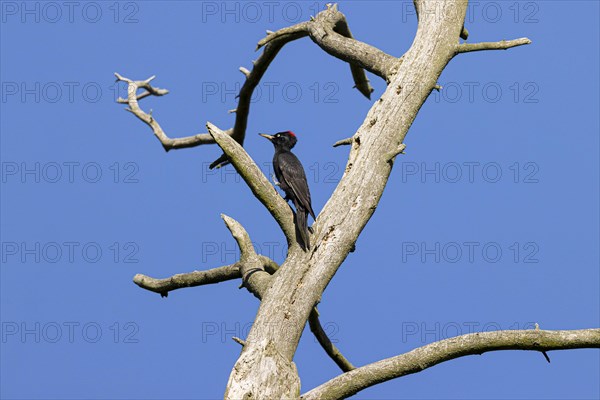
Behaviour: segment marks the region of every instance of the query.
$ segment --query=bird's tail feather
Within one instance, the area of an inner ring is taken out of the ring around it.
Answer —
[[[305,251],[308,251],[310,247],[310,243],[308,225],[307,221],[308,219],[308,212],[302,207],[298,207],[296,214],[296,220],[297,236],[300,240],[299,243]]]

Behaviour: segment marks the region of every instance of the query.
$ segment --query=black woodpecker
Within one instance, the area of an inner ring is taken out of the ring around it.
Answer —
[[[273,159],[273,166],[276,178],[279,186],[286,194],[285,199],[287,201],[292,200],[296,211],[295,215],[296,235],[299,243],[306,252],[310,248],[309,234],[309,230],[307,221],[309,212],[313,219],[316,219],[311,203],[311,197],[304,169],[300,161],[291,151],[297,141],[295,134],[290,131],[276,133],[275,135],[259,134],[261,136],[271,141],[275,148],[275,153]]]

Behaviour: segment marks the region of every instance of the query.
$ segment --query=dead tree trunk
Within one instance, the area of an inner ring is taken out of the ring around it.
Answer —
[[[528,39],[473,44],[459,43],[469,35],[463,25],[468,1],[415,0],[415,7],[420,20],[413,44],[399,59],[353,38],[345,18],[334,4],[309,21],[268,34],[257,46],[265,48],[251,71],[240,67],[247,79],[241,90],[234,128],[224,131],[209,123],[207,133],[179,139],[169,139],[156,120],[139,107],[138,100],[150,95],[163,95],[168,91],[152,87],[149,81],[132,81],[117,74],[117,78],[129,83],[128,98],[118,100],[129,105],[129,110],[150,126],[166,150],[212,143],[217,143],[225,153],[212,166],[218,166],[230,162],[279,224],[286,237],[289,249],[286,260],[280,268],[271,260],[256,253],[244,228],[231,218],[222,216],[240,246],[241,256],[239,263],[206,271],[183,274],[160,280],[137,274],[134,280],[139,286],[165,295],[174,289],[242,278],[242,284],[262,302],[248,338],[238,340],[244,347],[231,373],[225,393],[225,399],[341,399],[380,382],[419,371],[441,362],[465,355],[495,350],[516,349],[541,351],[600,346],[600,330],[564,331],[506,331],[499,335],[466,335],[431,344],[405,354],[355,369],[329,341],[320,326],[316,306],[328,284],[353,247],[363,229],[376,209],[397,157],[405,149],[404,139],[419,110],[430,94],[446,65],[458,54],[474,51],[504,49],[531,43]],[[313,226],[312,248],[306,253],[296,244],[292,212],[242,147],[252,92],[276,54],[286,43],[306,36],[331,55],[349,63],[356,88],[368,98],[372,91],[364,70],[372,72],[387,82],[387,89],[372,107],[363,123],[352,137],[336,143],[350,145],[348,160],[343,177]],[[301,396],[301,385],[296,367],[292,360],[307,320],[323,346],[345,373]],[[137,88],[147,89],[138,95]]]

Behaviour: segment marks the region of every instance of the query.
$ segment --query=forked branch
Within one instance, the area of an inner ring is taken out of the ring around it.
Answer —
[[[128,99],[119,98],[116,102],[129,105],[129,111],[151,127],[155,135],[159,140],[166,151],[173,149],[186,148],[215,143],[211,135],[205,133],[179,138],[169,138],[152,115],[145,112],[139,107],[138,101],[151,95],[162,96],[169,91],[152,87],[149,83],[154,77],[148,79],[144,81],[134,81],[115,73],[117,80],[128,83]],[[242,145],[244,141],[249,113],[252,94],[269,66],[281,48],[287,43],[302,36],[291,34],[273,41],[264,50],[258,59],[253,62],[253,66],[251,70],[241,67],[240,68],[245,77],[245,81],[240,90],[238,97],[238,106],[229,112],[235,112],[235,122],[234,127],[224,131]],[[210,169],[220,167],[229,163],[226,156],[222,155],[210,165]],[[142,93],[137,95],[138,88],[147,89]]]
[[[308,36],[325,51],[333,56],[349,63],[355,86],[368,99],[373,90],[367,78],[364,70],[368,70],[389,82],[396,70],[400,60],[372,46],[354,39],[348,25],[345,17],[337,8],[337,4],[327,5],[327,9],[319,13],[308,21],[270,33],[264,38],[258,42],[257,49],[279,38],[292,34],[300,36]]]
[[[135,275],[133,281],[142,288],[161,294],[161,297],[167,297],[169,292],[177,289],[212,284],[242,278],[242,285],[246,287],[259,298],[267,284],[271,274],[277,271],[278,265],[268,257],[256,254],[249,236],[241,224],[228,216],[222,215],[223,220],[235,239],[240,249],[240,259],[237,263],[203,271],[194,271],[189,273],[177,274],[165,279],[157,279],[140,274]],[[250,275],[255,272],[263,272],[250,279]]]
[[[149,84],[156,77],[154,76],[143,81],[134,81],[115,72],[116,80],[128,83],[128,93],[127,100],[119,97],[116,101],[121,104],[127,104],[130,106],[126,110],[132,113],[149,126],[166,151],[173,149],[187,148],[205,144],[214,144],[212,137],[207,133],[198,134],[193,136],[172,139],[166,134],[156,119],[149,113],[144,112],[140,107],[138,101],[149,96],[162,96],[168,94],[168,90],[154,87]],[[138,95],[137,93],[138,89],[145,89],[146,91]],[[229,130],[227,134],[232,134]]]

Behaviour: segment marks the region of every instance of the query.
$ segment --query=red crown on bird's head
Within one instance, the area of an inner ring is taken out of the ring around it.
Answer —
[[[296,137],[296,135],[291,131],[287,131],[285,132],[294,137]]]

